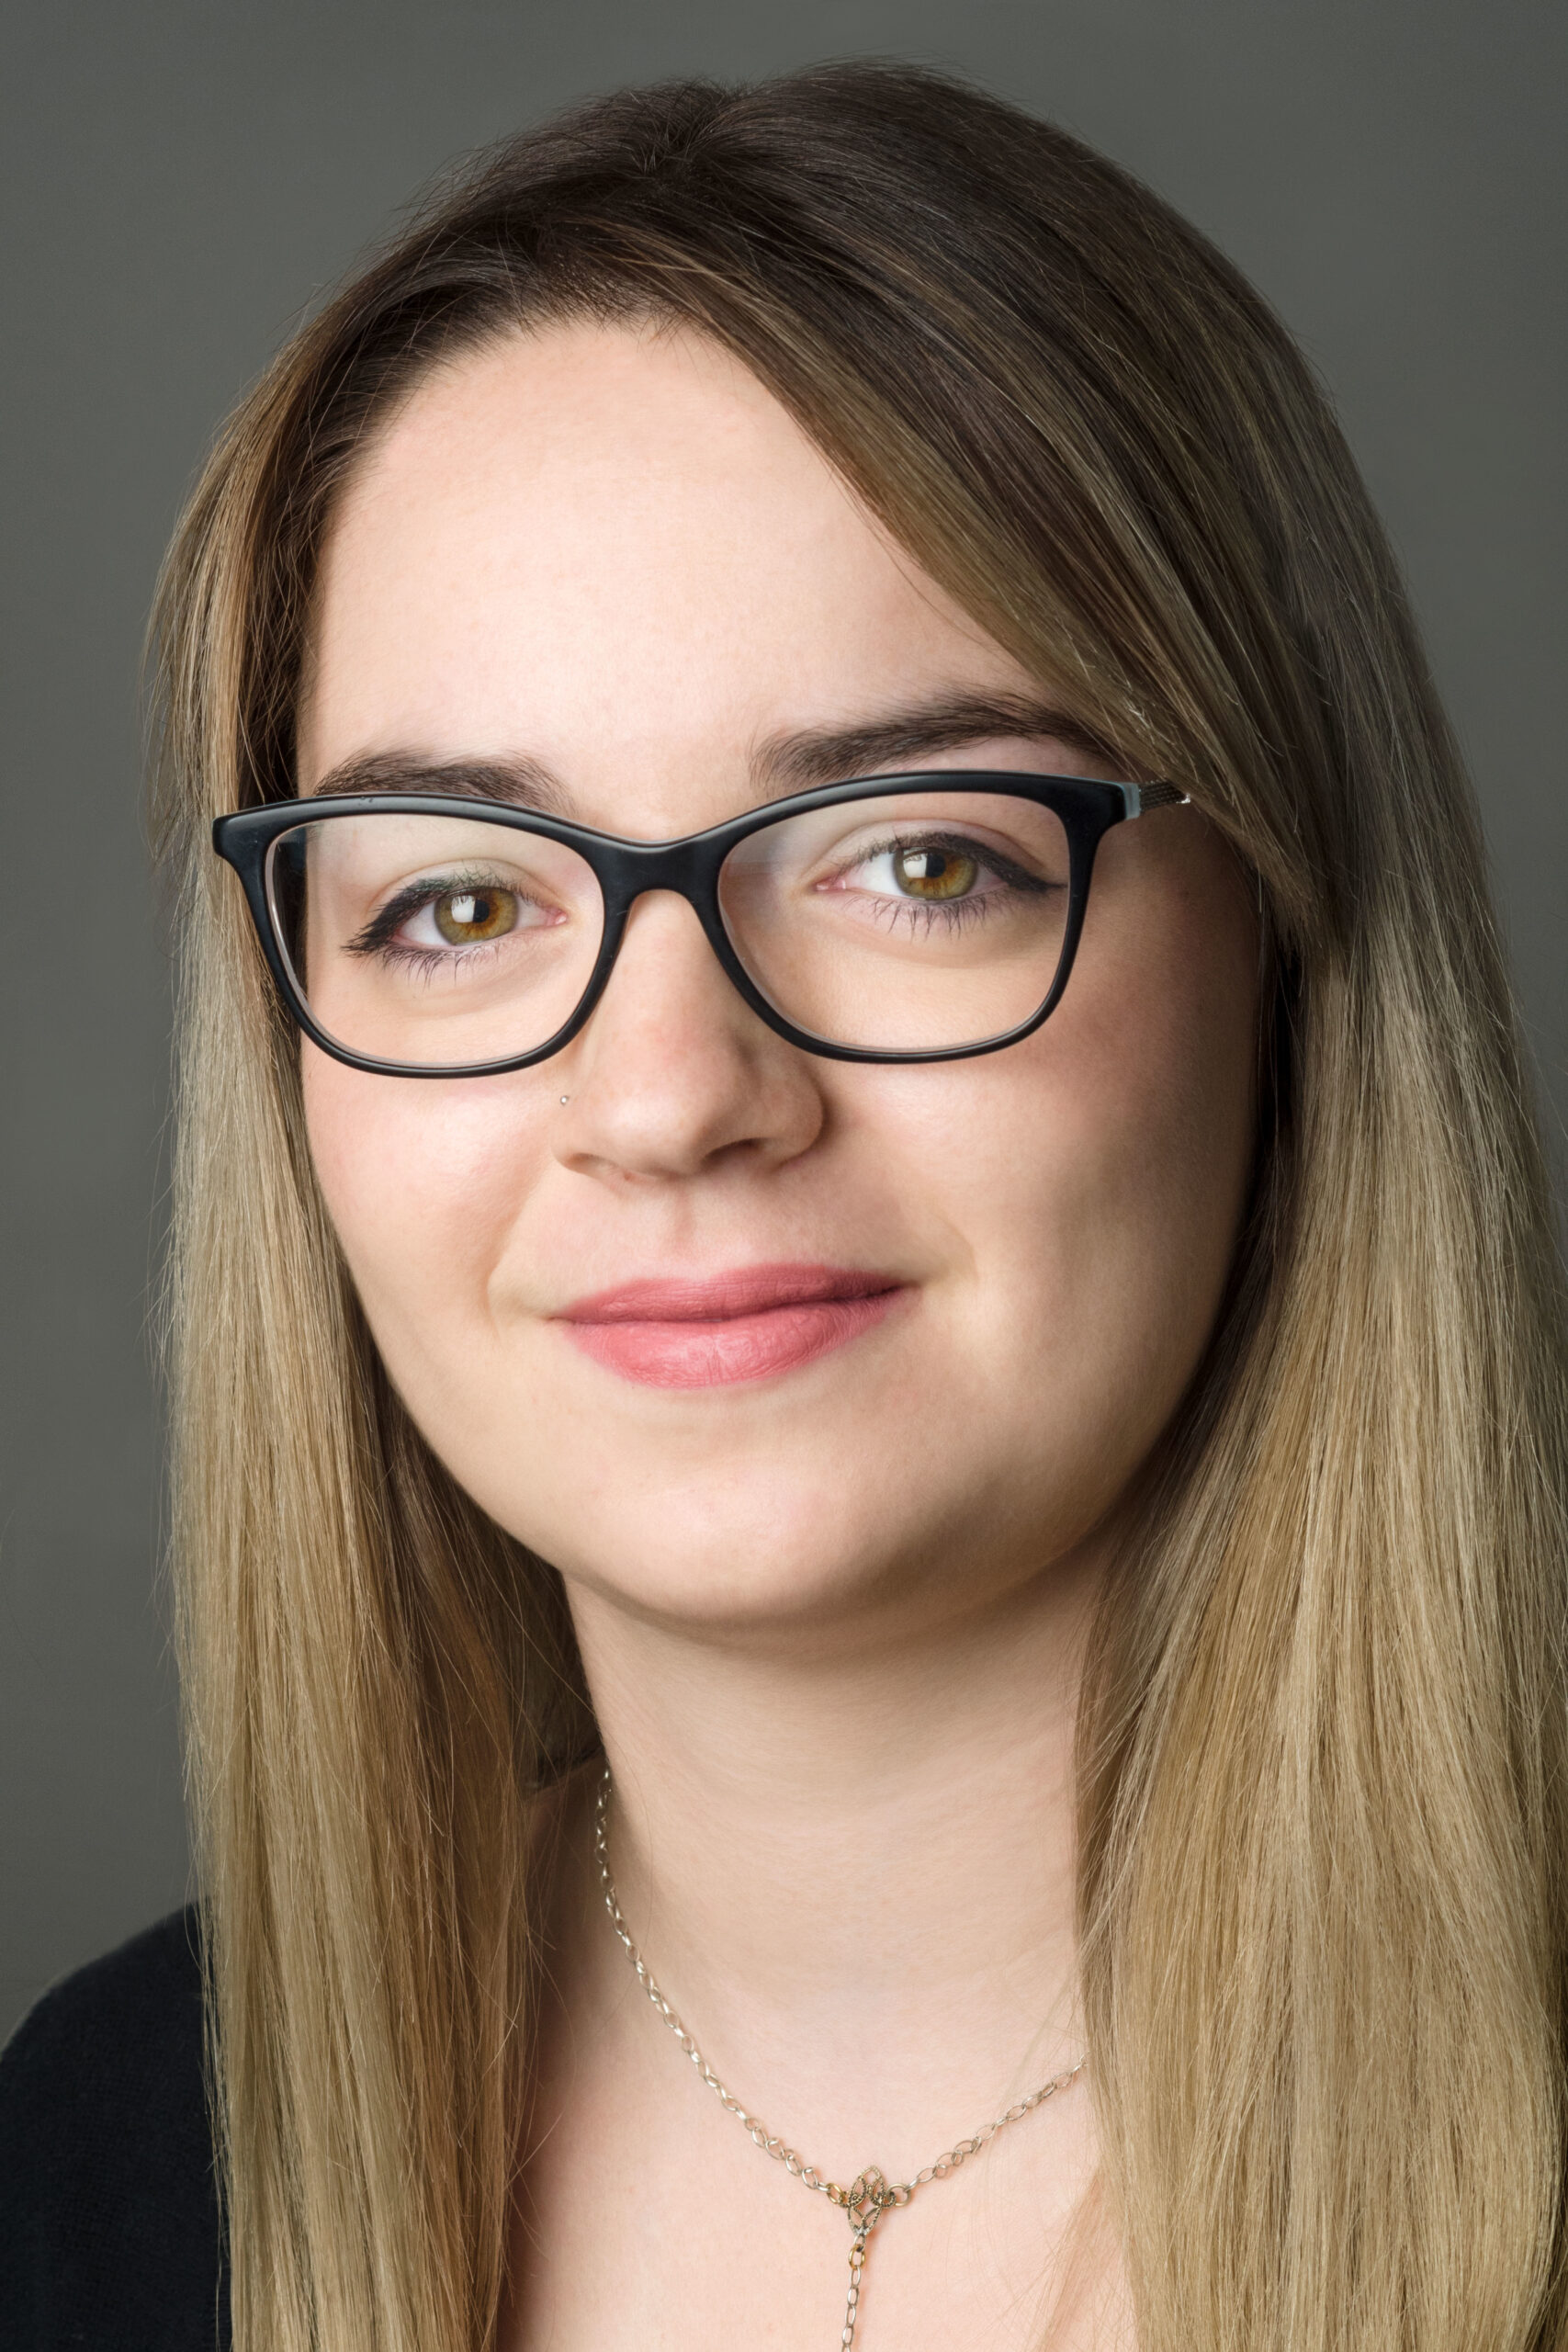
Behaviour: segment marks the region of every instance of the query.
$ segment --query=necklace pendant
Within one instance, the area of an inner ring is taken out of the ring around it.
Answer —
[[[871,2165],[858,2175],[847,2192],[845,2209],[852,2229],[863,2241],[884,2213],[898,2200],[879,2167]]]
[[[869,2237],[885,2212],[900,2200],[878,2166],[869,2165],[857,2177],[847,2190],[839,2192],[852,2233],[850,2257],[850,2278],[843,2326],[840,2339],[840,2352],[853,2352],[862,2286],[862,2278]]]
[[[852,2220],[853,2233],[850,2256],[850,2276],[843,2324],[840,2340],[840,2352],[853,2352],[862,2290],[862,2278],[868,2239],[883,2209],[877,2207],[866,2220]]]

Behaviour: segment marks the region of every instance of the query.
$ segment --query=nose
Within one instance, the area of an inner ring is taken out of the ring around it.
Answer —
[[[682,898],[660,889],[639,897],[629,915],[615,969],[588,1024],[560,1059],[558,1091],[570,1096],[558,1133],[557,1156],[576,1171],[618,1181],[669,1182],[741,1164],[761,1170],[785,1163],[811,1147],[826,1118],[820,1064],[769,1030],[739,996],[712,951],[694,910]]]

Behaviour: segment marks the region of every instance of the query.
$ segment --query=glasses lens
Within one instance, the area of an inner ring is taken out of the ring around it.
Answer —
[[[276,933],[311,1015],[324,1035],[354,1054],[412,1069],[457,1069],[504,1060],[543,1046],[569,1021],[587,988],[604,933],[603,903],[592,870],[571,848],[510,826],[445,816],[376,812],[305,821],[279,837],[269,854],[268,888]]]
[[[727,859],[719,880],[723,918],[735,950],[761,994],[791,1023],[824,1042],[888,1052],[942,1051],[995,1039],[1032,1019],[1049,997],[1062,960],[1070,894],[1069,840],[1058,816],[1032,800],[1002,793],[956,793],[947,789],[848,801],[798,814],[747,837]]]

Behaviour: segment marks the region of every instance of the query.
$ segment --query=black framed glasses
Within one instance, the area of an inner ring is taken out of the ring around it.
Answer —
[[[501,1073],[541,1061],[562,1049],[588,1020],[612,973],[632,905],[647,891],[673,891],[690,902],[720,964],[747,1005],[778,1035],[810,1053],[845,1061],[925,1062],[990,1053],[1031,1035],[1060,1002],[1079,942],[1097,846],[1112,825],[1187,798],[1176,786],[971,770],[876,776],[802,792],[679,841],[622,840],[508,802],[399,793],[289,800],[225,816],[213,824],[213,846],[240,876],[264,952],[292,1017],[324,1053],[374,1073],[437,1078]]]

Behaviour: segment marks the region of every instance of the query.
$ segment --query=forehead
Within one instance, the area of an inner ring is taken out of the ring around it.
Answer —
[[[780,403],[727,352],[691,334],[571,324],[509,339],[424,379],[382,434],[352,479],[328,541],[316,601],[310,689],[301,716],[301,786],[342,760],[395,743],[439,757],[526,752],[585,785],[639,761],[656,779],[680,764],[742,760],[756,741],[923,695],[933,683],[1019,691],[1029,680],[878,527]]]

